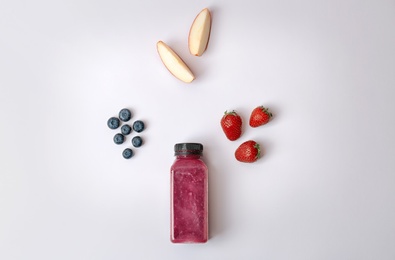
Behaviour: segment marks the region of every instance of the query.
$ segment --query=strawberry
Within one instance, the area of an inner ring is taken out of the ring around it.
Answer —
[[[272,116],[272,113],[266,108],[262,106],[257,106],[252,112],[250,117],[249,124],[252,127],[257,127],[265,124],[268,123]]]
[[[251,163],[256,161],[260,156],[260,148],[259,144],[252,140],[250,140],[243,143],[236,149],[235,153],[235,157],[238,161],[247,163]]]
[[[236,140],[241,136],[242,132],[242,120],[240,116],[234,111],[230,112],[225,111],[225,113],[221,120],[221,126],[227,138],[232,141]]]

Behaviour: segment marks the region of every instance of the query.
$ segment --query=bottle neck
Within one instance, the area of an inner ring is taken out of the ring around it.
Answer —
[[[176,154],[176,159],[200,159],[201,157],[201,155],[195,154],[185,154],[179,155],[181,154],[177,155]]]

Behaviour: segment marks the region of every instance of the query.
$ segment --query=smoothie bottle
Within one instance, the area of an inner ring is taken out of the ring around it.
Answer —
[[[199,143],[179,143],[174,146],[176,159],[171,167],[171,241],[174,243],[205,243],[208,239],[208,170],[206,165],[201,159],[203,149],[203,145]]]

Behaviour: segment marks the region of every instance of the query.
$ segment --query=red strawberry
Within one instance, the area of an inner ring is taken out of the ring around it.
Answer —
[[[257,127],[265,124],[268,123],[272,116],[272,114],[273,113],[269,112],[268,108],[262,107],[264,106],[258,106],[260,107],[256,107],[252,112],[250,117],[249,124],[252,127]]]
[[[232,141],[236,140],[241,136],[242,132],[242,120],[240,116],[234,111],[230,112],[225,111],[225,113],[221,120],[221,126],[227,138]]]
[[[259,144],[252,140],[250,140],[243,143],[236,149],[235,153],[235,157],[238,161],[247,163],[251,163],[256,161],[260,156],[260,148]]]

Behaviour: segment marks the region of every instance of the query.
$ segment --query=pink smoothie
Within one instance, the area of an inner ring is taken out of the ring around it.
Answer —
[[[198,155],[179,155],[171,168],[171,241],[174,243],[205,243],[208,239],[208,184],[207,167]]]

